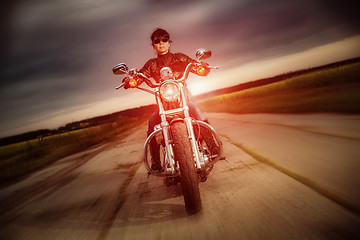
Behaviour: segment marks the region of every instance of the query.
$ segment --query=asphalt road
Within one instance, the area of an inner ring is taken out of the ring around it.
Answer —
[[[0,240],[27,239],[201,239],[360,239],[360,180],[358,176],[360,171],[360,115],[279,115],[257,114],[248,115],[208,114],[211,123],[221,136],[227,160],[217,163],[206,182],[199,185],[204,209],[199,214],[191,216],[186,214],[180,185],[165,187],[162,178],[148,176],[144,166],[140,165],[147,124],[135,129],[125,140],[117,139],[110,143],[102,144],[80,153],[62,159],[22,181],[0,190]]]

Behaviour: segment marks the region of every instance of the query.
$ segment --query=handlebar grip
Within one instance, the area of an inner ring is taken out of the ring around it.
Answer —
[[[219,67],[218,66],[212,67],[214,66],[208,66],[208,68],[213,69],[219,69]]]
[[[125,82],[123,83],[114,89],[116,89],[117,90],[121,88],[125,85]]]

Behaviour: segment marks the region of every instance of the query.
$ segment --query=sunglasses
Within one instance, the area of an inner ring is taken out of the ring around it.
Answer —
[[[157,39],[152,42],[155,44],[159,44],[161,40],[162,43],[166,43],[169,42],[169,38],[163,38],[161,39]]]

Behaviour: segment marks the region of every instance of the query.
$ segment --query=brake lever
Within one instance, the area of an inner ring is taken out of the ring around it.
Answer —
[[[212,67],[214,66],[208,66],[209,69],[219,69],[219,67],[218,66]]]
[[[117,90],[121,88],[126,84],[124,83],[122,83],[122,84],[116,87],[115,89]]]

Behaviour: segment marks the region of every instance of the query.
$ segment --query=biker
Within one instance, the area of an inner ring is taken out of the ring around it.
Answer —
[[[169,33],[165,30],[161,28],[156,28],[153,32],[151,36],[152,45],[158,56],[147,61],[144,65],[139,71],[149,78],[153,78],[158,84],[160,81],[160,70],[164,67],[170,67],[173,71],[174,75],[176,79],[180,78],[186,67],[189,63],[198,62],[193,59],[182,53],[171,53],[170,48],[171,42]],[[151,169],[157,171],[161,171],[162,169],[160,158],[160,148],[156,141],[154,140],[150,142],[151,162]],[[190,116],[198,120],[203,121],[208,123],[208,119],[200,109],[189,99],[188,103]],[[148,128],[147,135],[149,136],[154,130],[155,125],[160,124],[161,120],[159,115],[159,111],[157,109],[151,116],[148,123]],[[205,74],[201,74],[204,76],[208,75],[210,69],[205,69],[207,70]],[[141,84],[142,80],[138,79],[138,84]],[[125,84],[125,89],[130,87]]]

